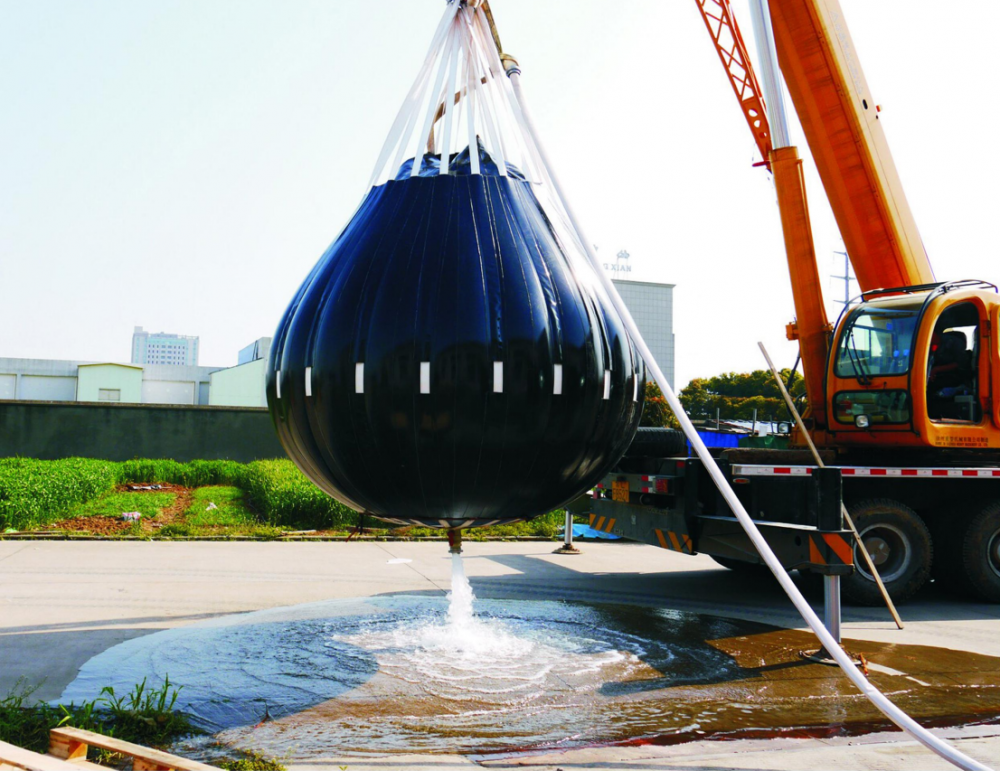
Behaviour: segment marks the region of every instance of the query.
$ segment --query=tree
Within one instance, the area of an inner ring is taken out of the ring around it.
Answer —
[[[679,397],[685,409],[692,418],[709,419],[715,418],[717,412],[724,418],[734,420],[752,420],[756,409],[758,419],[763,420],[786,415],[786,408],[778,387],[769,370],[757,370],[750,373],[727,373],[704,379],[694,379],[680,392]],[[790,376],[794,378],[789,389],[793,399],[805,394],[804,379],[785,368],[780,374],[784,382],[788,384]]]
[[[680,425],[657,384],[651,380],[647,380],[645,384],[643,412],[640,423],[640,427],[662,427],[679,429]]]

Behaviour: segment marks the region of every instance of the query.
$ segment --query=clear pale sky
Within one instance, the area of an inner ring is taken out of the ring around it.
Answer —
[[[358,205],[385,134],[420,64],[444,5],[440,0],[383,0],[377,3],[310,0],[0,0],[0,356],[128,361],[133,326],[200,336],[202,365],[232,366],[239,348],[272,332],[294,290]],[[756,341],[763,339],[782,366],[790,366],[796,351],[783,337],[792,309],[773,188],[765,171],[752,168],[756,150],[692,0],[634,3],[589,0],[492,0],[504,47],[519,58],[535,119],[574,206],[602,256],[628,249],[635,279],[674,282],[677,386],[693,377],[761,367]],[[1000,283],[1000,265],[993,242],[1000,174],[993,56],[1000,6],[984,0],[956,4],[927,0],[841,0],[910,202],[939,279],[981,278]],[[822,274],[838,272],[833,252],[843,247],[814,173],[808,180]],[[745,0],[734,3],[747,38],[752,30]],[[805,145],[797,126],[792,141]]]

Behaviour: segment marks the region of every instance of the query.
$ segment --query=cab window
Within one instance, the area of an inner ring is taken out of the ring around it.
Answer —
[[[950,421],[979,422],[983,417],[979,395],[979,377],[978,368],[980,337],[980,322],[978,310],[974,304],[966,302],[957,304],[945,310],[939,318],[933,330],[928,358],[927,385],[927,400],[928,416],[931,420]]]
[[[836,373],[838,377],[854,377],[865,386],[873,377],[899,375],[908,372],[912,356],[912,346],[920,307],[887,309],[861,307],[850,316],[842,334],[837,354]]]

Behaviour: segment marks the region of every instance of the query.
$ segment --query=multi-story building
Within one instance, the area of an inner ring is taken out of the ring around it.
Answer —
[[[616,279],[613,283],[633,317],[645,341],[667,379],[670,386],[674,387],[674,358],[675,354],[672,312],[672,292],[675,285],[669,284]]]
[[[131,363],[141,365],[149,364],[181,366],[198,366],[199,337],[161,332],[159,333],[145,332],[141,326],[136,326],[133,334],[132,345]]]

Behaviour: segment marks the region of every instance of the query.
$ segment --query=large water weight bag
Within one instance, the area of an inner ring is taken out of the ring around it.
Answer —
[[[597,280],[576,274],[528,183],[513,173],[499,177],[490,158],[481,153],[481,174],[472,176],[459,158],[459,173],[399,178],[372,190],[350,223],[318,262],[283,316],[274,339],[267,383],[268,403],[283,446],[302,471],[325,492],[355,508],[391,521],[451,526],[530,518],[559,506],[594,485],[627,448],[640,419],[645,370],[615,310],[595,289]]]
[[[499,121],[515,122],[510,110],[480,130],[486,104],[501,105],[508,85],[499,66],[491,66],[471,7],[450,8],[435,41],[446,51],[440,69],[465,56],[454,70],[473,73],[455,101],[468,130],[451,132],[450,100],[440,99],[437,128],[409,140],[390,138],[382,155],[411,141],[410,161],[387,163],[386,181],[373,185],[353,218],[315,266],[291,302],[276,331],[268,367],[266,399],[281,441],[290,458],[320,489],[353,508],[392,522],[459,528],[527,519],[557,508],[593,486],[626,451],[640,419],[645,377],[643,364],[618,315],[559,210],[551,218],[534,191],[543,189],[536,155],[525,150],[519,164],[511,160],[521,135],[498,142]],[[432,95],[451,92],[452,84],[437,82]],[[456,135],[477,138],[458,152]],[[492,103],[478,92],[488,86],[498,90]]]

